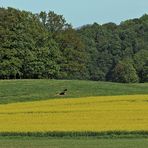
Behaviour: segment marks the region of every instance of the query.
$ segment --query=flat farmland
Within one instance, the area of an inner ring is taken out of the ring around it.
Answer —
[[[1,80],[0,83],[0,148],[44,148],[88,148],[144,148],[148,147],[148,83],[136,84],[123,84],[107,82],[99,82],[72,80]],[[63,89],[69,89],[64,97],[58,95]]]

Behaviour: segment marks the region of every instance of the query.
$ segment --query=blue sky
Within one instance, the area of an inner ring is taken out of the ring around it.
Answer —
[[[101,24],[109,22],[114,22],[118,24],[122,21],[128,19],[139,17],[146,13],[148,13],[148,0],[0,0],[0,6],[3,7],[8,7],[8,6],[20,9],[32,11],[34,13],[36,13],[44,10],[45,11],[51,10],[56,12],[56,13],[64,15],[68,23],[73,23],[71,24],[75,27],[81,26],[85,24],[91,24],[94,22]]]

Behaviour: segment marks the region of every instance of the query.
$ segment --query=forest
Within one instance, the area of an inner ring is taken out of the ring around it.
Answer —
[[[9,8],[0,8],[0,9],[0,79],[74,79],[83,80],[106,81],[126,83],[148,82],[148,14],[144,14],[142,17],[121,22],[119,25],[111,22],[101,25],[97,23],[85,25],[75,29],[71,24],[67,23],[63,15],[59,15],[52,11],[46,12],[43,11],[37,14],[33,14],[33,13],[8,7]]]

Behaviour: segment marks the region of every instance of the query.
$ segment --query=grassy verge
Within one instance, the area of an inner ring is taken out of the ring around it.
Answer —
[[[138,138],[128,139],[98,139],[86,138],[76,139],[70,138],[72,139],[55,138],[35,137],[37,138],[31,137],[24,137],[26,138],[18,137],[0,137],[0,148],[147,148],[148,146],[148,139],[146,138],[136,139]]]

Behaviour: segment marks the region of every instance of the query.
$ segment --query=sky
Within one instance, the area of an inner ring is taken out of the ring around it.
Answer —
[[[83,25],[90,24],[97,22],[98,24],[102,24],[110,22],[113,22],[118,24],[122,21],[139,17],[141,17],[143,14],[148,13],[148,0],[0,0],[0,6],[3,7],[13,7],[21,10],[25,10],[30,11],[34,13],[37,13],[41,11],[46,11],[48,12],[49,10],[53,11],[58,14],[60,14],[64,16],[68,23],[70,23],[75,27],[79,27]]]

